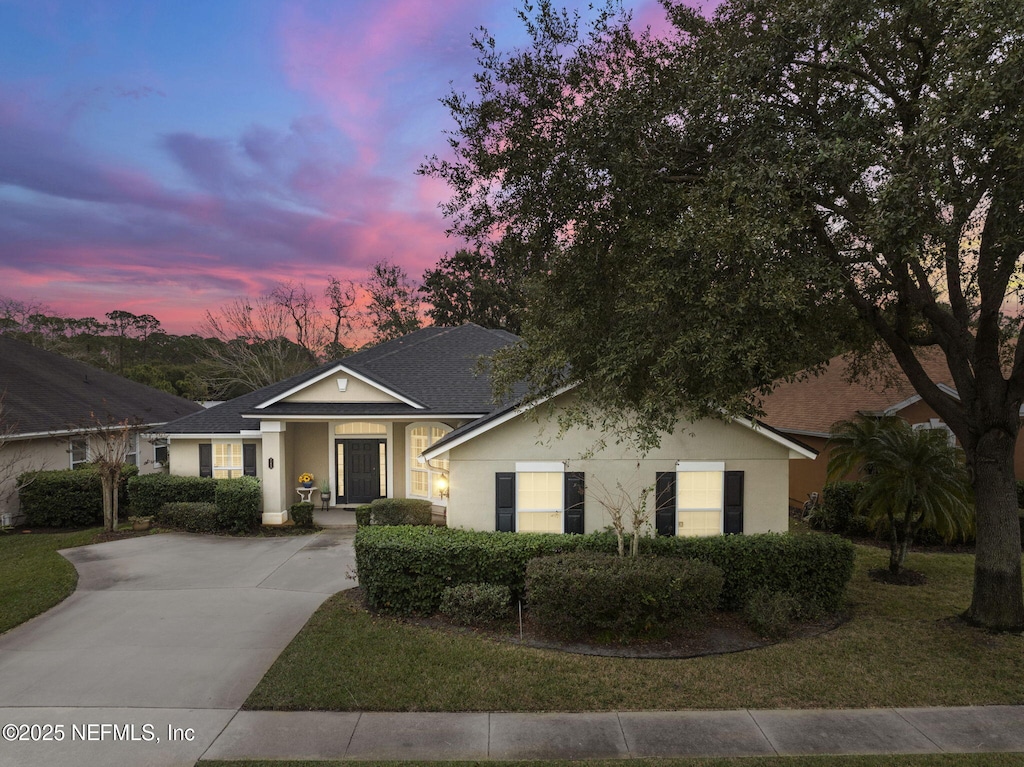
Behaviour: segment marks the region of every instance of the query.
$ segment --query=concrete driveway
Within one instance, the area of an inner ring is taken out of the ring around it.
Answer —
[[[79,570],[77,591],[57,607],[0,637],[0,727],[14,723],[20,732],[5,728],[0,744],[0,765],[120,764],[141,765],[192,765],[218,735],[286,645],[328,595],[355,585],[352,533],[326,531],[317,535],[259,539],[163,534],[61,551]]]

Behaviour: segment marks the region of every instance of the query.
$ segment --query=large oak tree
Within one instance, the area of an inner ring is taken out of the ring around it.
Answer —
[[[429,160],[422,170],[448,181],[454,193],[446,207],[454,233],[498,251],[501,241],[530,242],[536,248],[521,331],[526,342],[498,359],[498,382],[526,378],[534,395],[551,394],[571,379],[583,392],[575,418],[609,426],[625,422],[645,442],[675,420],[722,412],[749,412],[777,378],[825,360],[838,348],[883,348],[961,441],[971,473],[977,507],[976,585],[966,618],[989,627],[1024,628],[1019,535],[1013,465],[1024,379],[1018,296],[1024,247],[1024,5],[998,0],[728,0],[708,19],[680,5],[665,6],[673,31],[658,38],[632,32],[627,18],[611,9],[588,25],[543,3],[522,17],[533,42],[505,53],[485,31],[479,35],[476,92],[445,99],[456,122],[447,156]],[[959,397],[949,396],[924,370],[922,354],[944,355]]]

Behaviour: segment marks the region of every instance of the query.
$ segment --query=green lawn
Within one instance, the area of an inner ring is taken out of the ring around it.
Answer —
[[[484,764],[488,767],[622,767],[627,764],[642,767],[1017,767],[1024,764],[1024,754],[936,754],[928,755],[830,756],[657,759],[618,760],[538,761],[430,762],[430,767],[461,767]],[[399,767],[425,764],[421,762],[285,761],[214,761],[198,761],[199,767],[338,767],[355,764],[361,767]]]
[[[49,534],[11,532],[0,534],[0,634],[54,606],[73,592],[77,583],[77,573],[72,565],[56,552],[62,549],[93,543],[99,528],[73,532]]]
[[[339,595],[327,601],[279,658],[246,702],[248,709],[402,711],[564,711],[921,706],[1023,703],[1024,697],[1024,636],[989,634],[951,619],[969,605],[973,562],[971,555],[911,553],[908,566],[926,573],[928,584],[917,588],[876,584],[866,576],[869,568],[886,566],[888,552],[861,545],[848,597],[853,620],[829,633],[743,653],[681,660],[647,660],[589,657],[519,647],[468,634],[450,634],[371,615],[352,607]]]

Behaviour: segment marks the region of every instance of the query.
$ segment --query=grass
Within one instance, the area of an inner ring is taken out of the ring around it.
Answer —
[[[75,590],[78,577],[75,568],[56,551],[93,543],[99,530],[89,529],[74,532],[47,534],[24,534],[16,532],[0,534],[0,634],[49,609],[63,600]]]
[[[1024,754],[929,754],[924,755],[820,756],[717,758],[653,759],[620,760],[486,761],[487,767],[621,767],[625,764],[641,767],[1018,767],[1024,764]],[[398,767],[415,765],[420,766],[424,762],[334,761],[228,761],[212,760],[198,762],[198,767],[338,767],[355,764],[361,767]],[[481,762],[449,762],[430,762],[431,767],[467,767]]]
[[[470,634],[447,633],[364,613],[338,594],[325,603],[279,658],[245,703],[247,709],[401,711],[569,711],[770,708],[836,708],[1008,704],[1024,703],[1024,635],[989,634],[953,619],[969,605],[973,563],[972,555],[911,553],[907,565],[926,574],[929,583],[915,588],[877,584],[867,577],[868,569],[886,566],[888,551],[859,545],[856,571],[847,596],[853,619],[830,633],[736,654],[679,660],[600,658],[519,647]]]

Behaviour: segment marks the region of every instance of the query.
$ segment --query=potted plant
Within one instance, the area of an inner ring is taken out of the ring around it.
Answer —
[[[331,490],[329,482],[326,478],[319,484],[321,501],[325,503],[329,501],[331,497]]]
[[[154,518],[151,516],[133,516],[128,516],[128,520],[132,525],[132,529],[135,531],[145,531],[150,529],[152,522]]]
[[[298,478],[298,481],[303,488],[308,488],[312,487],[314,478],[312,474],[307,472],[301,473]]]

